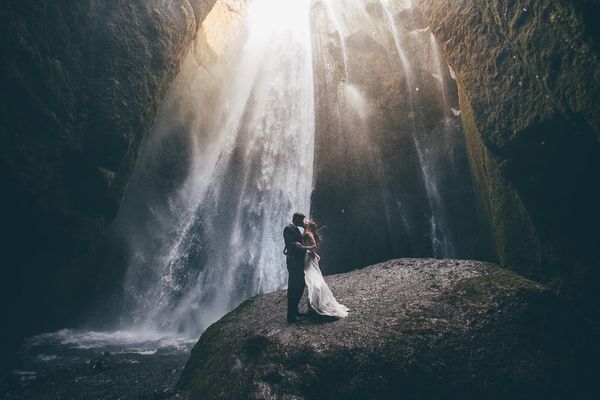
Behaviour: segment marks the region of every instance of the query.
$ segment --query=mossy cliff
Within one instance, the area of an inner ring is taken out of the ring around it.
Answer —
[[[141,143],[151,127],[162,98],[176,74],[201,21],[210,9],[215,0],[119,0],[103,2],[93,0],[73,1],[7,0],[0,7],[0,40],[2,51],[0,103],[0,174],[2,182],[2,284],[0,288],[4,328],[1,335],[12,337],[43,328],[64,324],[82,304],[97,275],[87,263],[72,262],[89,251],[98,238],[99,233],[114,217],[136,160]]]
[[[501,263],[526,275],[550,284],[590,318],[600,322],[600,257],[598,253],[600,216],[600,115],[597,110],[600,99],[599,31],[593,16],[599,15],[600,2],[596,1],[462,1],[418,0],[419,5],[456,76],[470,162],[477,188],[481,212],[486,215],[495,239],[497,256]]]

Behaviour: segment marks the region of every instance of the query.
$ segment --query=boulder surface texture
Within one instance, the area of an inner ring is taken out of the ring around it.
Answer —
[[[202,336],[194,348],[179,383],[183,395],[190,399],[388,399],[392,398],[415,399],[500,399],[575,398],[584,397],[595,372],[589,363],[597,352],[591,344],[594,333],[579,316],[546,287],[493,264],[471,261],[420,259],[397,259],[348,273],[326,277],[327,282],[339,301],[350,308],[350,316],[340,320],[309,318],[297,324],[287,324],[285,320],[286,292],[281,291],[252,298],[211,326]]]

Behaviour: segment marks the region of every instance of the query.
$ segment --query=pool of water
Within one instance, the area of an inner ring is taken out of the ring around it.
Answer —
[[[10,368],[3,371],[0,380],[0,399],[32,399],[73,399],[122,399],[170,399],[179,397],[174,388],[196,340],[192,339],[141,332],[123,331],[108,332],[90,331],[63,330],[40,335],[28,339],[10,361]]]

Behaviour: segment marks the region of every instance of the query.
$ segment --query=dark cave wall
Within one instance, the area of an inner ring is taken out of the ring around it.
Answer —
[[[594,20],[600,15],[600,1],[517,1],[499,0],[487,2],[471,1],[418,0],[419,5],[457,77],[471,164],[479,194],[481,212],[486,214],[494,233],[497,254],[502,263],[528,276],[548,283],[596,323],[600,322],[600,258],[597,253],[600,243],[598,228],[600,221],[600,116],[597,109],[600,102],[599,32]]]
[[[4,327],[2,337],[14,338],[42,329],[52,329],[70,322],[87,300],[89,291],[96,284],[101,271],[96,270],[95,263],[82,259],[98,241],[100,232],[114,217],[136,160],[141,143],[151,127],[162,98],[176,74],[200,23],[214,4],[214,0],[177,0],[165,2],[159,0],[71,1],[9,0],[0,5],[0,40],[2,51],[0,105],[0,171],[3,189],[1,198],[3,274],[0,296]]]

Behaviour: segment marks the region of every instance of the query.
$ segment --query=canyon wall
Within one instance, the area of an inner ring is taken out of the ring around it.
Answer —
[[[550,285],[593,321],[600,321],[599,233],[600,213],[600,115],[597,108],[600,103],[599,31],[593,19],[599,15],[600,1],[462,1],[418,0],[419,5],[455,74],[460,94],[460,103],[471,165],[479,198],[480,212],[485,215],[493,231],[496,253],[502,264]]]
[[[9,0],[0,5],[0,38],[2,50],[0,105],[0,171],[3,187],[0,203],[4,213],[2,235],[3,276],[0,291],[3,322],[2,338],[15,338],[42,329],[52,329],[69,323],[89,298],[89,292],[102,274],[93,266],[101,264],[82,259],[98,242],[101,231],[115,216],[137,158],[140,145],[150,129],[162,98],[176,74],[200,23],[213,5],[214,0],[117,0],[51,1]]]

